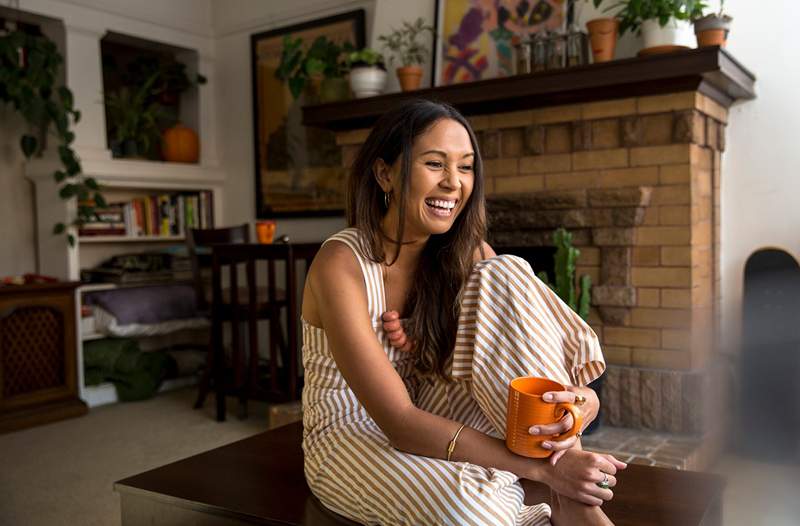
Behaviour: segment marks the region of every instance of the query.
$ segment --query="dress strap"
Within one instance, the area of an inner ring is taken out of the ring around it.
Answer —
[[[381,315],[385,310],[385,299],[383,275],[381,265],[369,259],[366,255],[363,240],[363,236],[359,230],[355,228],[348,228],[335,234],[327,239],[323,244],[333,241],[339,241],[347,245],[353,252],[360,265],[366,288],[368,305],[370,315],[373,321],[380,320]]]

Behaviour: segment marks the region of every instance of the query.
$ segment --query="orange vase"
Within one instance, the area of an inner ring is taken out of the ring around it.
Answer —
[[[190,128],[179,123],[174,126],[164,131],[162,137],[162,154],[165,161],[172,162],[197,163],[199,159],[199,139],[196,133]]]
[[[402,89],[402,91],[412,91],[417,89],[420,87],[423,71],[420,66],[407,66],[405,67],[401,67],[396,69],[397,76]]]
[[[586,23],[587,29],[589,33],[594,62],[604,62],[613,60],[617,41],[619,20],[615,18],[601,18],[592,20]]]

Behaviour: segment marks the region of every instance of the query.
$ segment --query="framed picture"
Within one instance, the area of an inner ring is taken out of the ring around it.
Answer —
[[[318,36],[324,36],[340,45],[348,41],[359,49],[365,46],[365,16],[363,8],[330,17],[251,35],[251,57],[253,96],[256,208],[258,218],[341,215],[344,209],[345,171],[342,164],[340,147],[336,145],[334,132],[302,125],[302,107],[306,101],[303,93],[295,101],[286,83],[275,77],[275,72],[279,66],[284,36],[300,37],[306,50]]]
[[[469,0],[436,0],[436,25],[437,35],[434,52],[432,77],[435,86],[448,85],[514,75],[514,63],[512,37],[532,36],[537,32],[545,30],[552,31],[565,29],[567,0],[515,0],[501,1]]]

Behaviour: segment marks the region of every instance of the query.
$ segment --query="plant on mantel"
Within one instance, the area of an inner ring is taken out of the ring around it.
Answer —
[[[424,20],[420,17],[413,24],[405,21],[400,29],[393,29],[391,33],[379,36],[378,41],[382,42],[383,48],[390,52],[390,63],[397,59],[401,65],[396,71],[403,91],[411,91],[419,88],[422,75],[422,65],[430,51],[424,43],[418,40],[426,31],[434,35],[435,31],[433,27],[425,24]]]
[[[96,208],[107,206],[98,183],[94,178],[83,175],[80,160],[71,146],[75,138],[70,126],[79,122],[80,112],[74,106],[72,92],[65,86],[59,86],[57,81],[63,60],[54,43],[44,36],[15,29],[0,36],[0,101],[10,104],[25,120],[29,129],[20,139],[21,150],[28,160],[40,155],[47,147],[48,133],[58,140],[57,150],[62,167],[52,174],[58,186],[59,195],[63,200],[78,199],[77,217],[67,221],[69,225],[79,227],[93,216]],[[59,222],[52,227],[55,235],[66,234],[69,245],[74,246],[75,238],[67,229],[67,224]]]
[[[655,20],[663,28],[672,19],[688,22],[702,16],[702,11],[708,6],[701,0],[621,0],[607,7],[606,11],[615,11],[621,7],[614,15],[620,20],[619,31],[621,35],[629,31],[636,33],[640,32],[642,23],[648,20]],[[599,8],[606,0],[593,0],[594,7]]]

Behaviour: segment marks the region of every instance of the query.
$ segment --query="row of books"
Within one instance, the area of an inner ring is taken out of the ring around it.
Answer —
[[[83,224],[79,229],[79,236],[128,236],[132,237],[151,236],[183,236],[188,228],[213,228],[213,200],[211,191],[191,192],[154,195],[133,199],[127,202],[111,203],[106,208],[96,209],[91,221]]]

